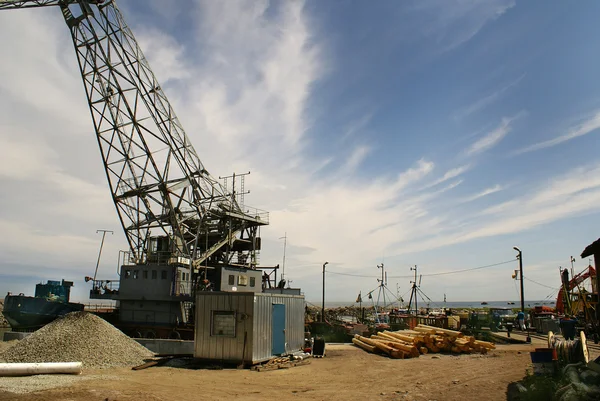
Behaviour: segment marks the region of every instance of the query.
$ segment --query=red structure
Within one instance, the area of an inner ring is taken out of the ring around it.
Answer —
[[[596,270],[590,265],[580,273],[576,275],[569,281],[568,286],[568,291],[570,292],[577,286],[587,279],[591,278],[596,276]],[[564,305],[565,297],[565,286],[562,284],[557,296],[556,305],[556,311],[561,314],[565,313]]]

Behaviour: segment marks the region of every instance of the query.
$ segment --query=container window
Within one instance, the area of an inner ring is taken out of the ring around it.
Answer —
[[[248,276],[246,275],[239,275],[238,278],[238,285],[241,286],[247,286],[248,284]]]
[[[254,277],[250,277],[250,287],[255,287],[255,282],[256,278]]]
[[[152,270],[152,279],[157,279],[157,270]]]
[[[143,270],[143,277],[144,279],[148,279],[148,272],[147,270]]]
[[[235,312],[231,311],[212,311],[211,328],[211,336],[228,337],[235,337],[236,329],[236,325]]]
[[[125,269],[124,274],[124,278],[126,278],[126,279],[131,277],[131,271],[129,269]]]
[[[140,276],[138,275],[139,271],[138,270],[134,270],[133,273],[133,279],[136,279]]]
[[[228,285],[232,286],[235,285],[235,279],[234,275],[229,275],[228,280]]]
[[[165,270],[161,270],[161,279],[166,280],[167,278],[167,271]]]

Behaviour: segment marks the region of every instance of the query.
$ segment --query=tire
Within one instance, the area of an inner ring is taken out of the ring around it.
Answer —
[[[173,330],[169,335],[169,339],[181,340],[181,335],[177,330]]]

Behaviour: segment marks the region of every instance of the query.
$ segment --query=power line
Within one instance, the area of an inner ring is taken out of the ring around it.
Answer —
[[[361,275],[346,273],[335,272],[328,270],[326,270],[327,275],[328,274],[332,274],[339,275],[356,277],[367,278],[373,278],[376,276],[370,275]]]
[[[493,264],[476,267],[472,268],[453,271],[437,273],[423,274],[421,275],[425,277],[444,275],[453,274],[471,271],[487,268],[493,267],[506,264],[515,262],[518,259],[513,259],[511,260],[510,260]],[[390,278],[409,278],[412,276],[387,276]]]
[[[547,288],[555,290],[555,291],[559,291],[559,288],[552,287],[544,284],[539,283],[539,282],[533,280],[526,277],[523,277],[524,279],[541,286]]]
[[[436,273],[422,274],[421,276],[427,277],[444,275],[461,273],[471,271],[488,268],[515,262],[518,259],[512,259],[507,261],[471,268],[445,272]],[[374,275],[365,275],[346,273],[337,272],[326,270],[326,273],[346,276],[366,278],[374,278]],[[388,276],[388,278],[412,278],[412,276],[405,275],[407,276]]]

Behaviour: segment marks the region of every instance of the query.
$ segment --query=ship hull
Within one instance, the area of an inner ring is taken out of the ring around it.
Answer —
[[[38,329],[51,322],[57,318],[71,312],[79,311],[83,311],[85,305],[77,303],[48,301],[47,299],[21,295],[7,295],[4,301],[4,308],[2,312],[11,327],[13,331],[33,331]]]

